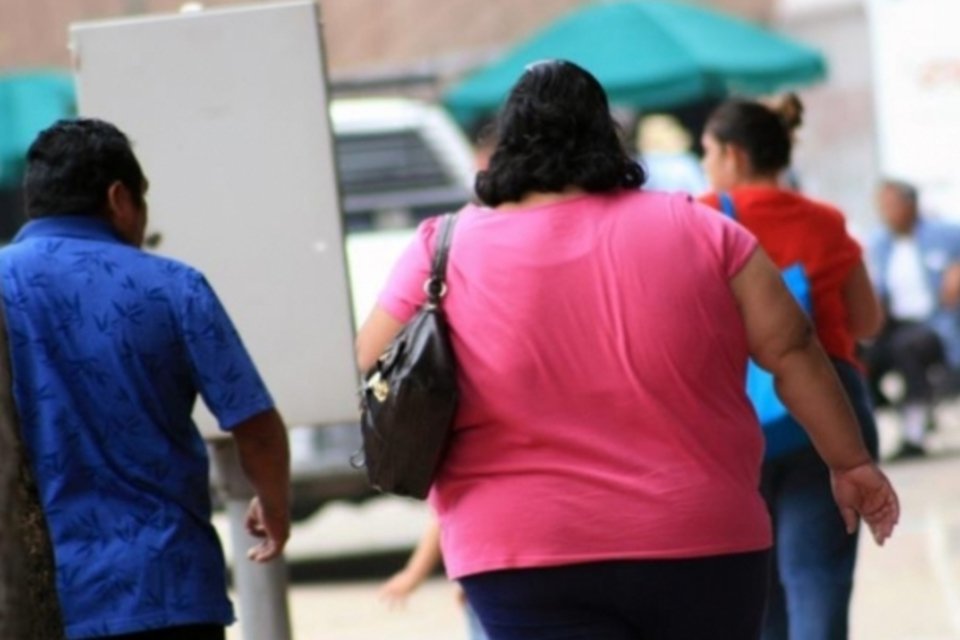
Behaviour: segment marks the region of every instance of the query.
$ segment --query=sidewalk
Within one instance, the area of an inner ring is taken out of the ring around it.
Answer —
[[[861,546],[851,620],[854,640],[960,640],[960,402],[942,406],[938,414],[939,430],[931,436],[932,454],[929,459],[884,464],[899,493],[902,510],[901,522],[893,538],[881,549],[867,539]],[[880,414],[879,419],[882,448],[887,455],[895,449],[898,440],[896,418],[890,414]]]

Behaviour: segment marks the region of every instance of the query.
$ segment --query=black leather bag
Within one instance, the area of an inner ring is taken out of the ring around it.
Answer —
[[[445,277],[448,253],[456,216],[450,213],[442,218],[430,276],[424,285],[428,300],[393,341],[366,377],[361,392],[361,425],[363,440],[364,463],[371,486],[381,491],[421,499],[426,498],[449,441],[458,402],[457,369],[441,304],[446,291]]]

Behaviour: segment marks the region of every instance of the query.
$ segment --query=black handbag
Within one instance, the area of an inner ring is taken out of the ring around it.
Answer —
[[[363,440],[364,463],[371,486],[380,491],[422,499],[426,497],[449,442],[458,402],[457,368],[441,303],[446,293],[446,267],[456,214],[447,214],[442,218],[430,275],[424,286],[428,300],[392,342],[366,377],[361,390],[361,428]]]

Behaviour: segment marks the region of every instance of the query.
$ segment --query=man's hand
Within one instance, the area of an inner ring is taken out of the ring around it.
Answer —
[[[847,532],[853,534],[856,530],[859,517],[867,523],[877,544],[882,545],[891,534],[899,519],[900,510],[897,494],[888,480],[875,463],[870,462],[842,471],[832,471],[833,493],[846,526]]]
[[[946,308],[952,308],[960,305],[960,263],[953,263],[947,267],[943,275],[940,299],[942,305]]]
[[[258,562],[266,562],[280,555],[289,536],[290,524],[290,488],[289,451],[285,427],[278,413],[272,409],[251,417],[234,427],[232,431],[241,465],[254,490],[256,497],[251,502],[246,519],[246,527],[250,534],[264,540],[248,551],[248,559]]]
[[[254,497],[251,502],[247,514],[245,524],[247,530],[252,536],[264,539],[260,543],[248,550],[247,557],[252,561],[261,563],[269,561],[281,555],[289,537],[290,525],[289,514],[284,511],[277,513],[271,513],[264,509],[258,497]]]

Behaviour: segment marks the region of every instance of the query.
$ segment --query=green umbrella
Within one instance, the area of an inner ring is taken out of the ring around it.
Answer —
[[[577,63],[594,73],[605,87],[613,103],[640,109],[669,108],[709,99],[721,98],[731,92],[762,94],[823,79],[826,67],[821,53],[748,22],[699,6],[665,0],[610,0],[590,4],[563,17],[448,91],[443,101],[458,120],[465,123],[496,109],[527,65],[542,59],[563,58]]]
[[[0,75],[0,187],[11,186],[18,183],[21,177],[26,151],[38,133],[58,119],[76,114],[76,100],[72,81],[69,74],[55,71],[37,71]]]

